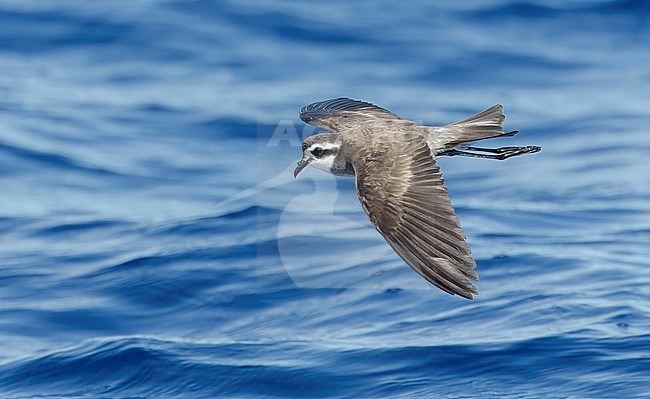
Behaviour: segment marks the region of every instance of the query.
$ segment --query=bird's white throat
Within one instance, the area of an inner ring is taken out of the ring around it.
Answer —
[[[318,159],[320,158],[314,158],[310,165],[320,170],[330,173],[335,159],[336,157],[335,155],[331,155]]]

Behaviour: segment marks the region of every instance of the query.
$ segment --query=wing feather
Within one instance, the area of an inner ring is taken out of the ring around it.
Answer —
[[[369,120],[400,121],[410,123],[410,121],[403,120],[388,110],[367,102],[349,99],[350,98],[337,98],[313,103],[303,107],[300,111],[300,118],[305,122],[314,126],[333,131],[338,130],[342,125],[357,126]]]
[[[470,280],[479,280],[475,270],[476,264],[471,256],[471,251],[465,240],[465,236],[448,196],[443,177],[431,156],[429,146],[422,140],[421,142],[404,144],[404,148],[394,149],[394,154],[364,154],[380,162],[358,162],[354,164],[358,196],[363,207],[372,223],[395,251],[408,265],[429,282],[447,292],[471,299],[478,292]],[[394,181],[393,176],[407,176],[407,181]]]

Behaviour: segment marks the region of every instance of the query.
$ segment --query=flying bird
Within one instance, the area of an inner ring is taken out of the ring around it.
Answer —
[[[329,131],[308,137],[302,144],[302,157],[294,172],[294,178],[309,165],[337,176],[355,176],[356,191],[363,209],[374,226],[403,261],[428,282],[450,294],[472,299],[479,292],[470,280],[477,281],[476,265],[454,209],[451,204],[443,178],[435,159],[446,156],[467,156],[502,160],[522,154],[538,152],[542,149],[536,146],[489,148],[474,147],[471,143],[479,140],[516,135],[519,131],[504,132],[502,126],[505,119],[502,105],[498,104],[466,119],[441,127],[420,126],[372,103],[345,98],[337,98],[307,105],[300,110],[300,117],[304,122]]]

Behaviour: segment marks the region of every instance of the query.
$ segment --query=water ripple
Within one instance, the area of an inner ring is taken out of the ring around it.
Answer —
[[[116,0],[110,4],[69,0],[55,3],[11,0],[0,3],[0,396],[8,398],[258,398],[441,397],[556,398],[647,397],[650,317],[648,138],[648,2],[633,0],[581,2],[531,1],[462,2],[361,3],[339,0],[319,3]],[[542,145],[543,152],[502,162],[454,157],[438,161],[478,265],[480,294],[473,302],[451,297],[430,286],[400,260],[368,222],[357,199],[354,182],[307,169],[297,180],[292,177],[303,137],[316,132],[298,119],[298,109],[309,102],[339,96],[368,99],[405,117],[432,124],[450,123],[499,102],[506,106],[506,127],[522,133],[487,145]]]

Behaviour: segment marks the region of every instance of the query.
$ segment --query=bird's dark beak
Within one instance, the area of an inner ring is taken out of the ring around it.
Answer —
[[[314,158],[302,158],[298,163],[296,168],[294,171],[294,178],[297,178],[298,174],[305,168],[307,167],[312,160]]]

